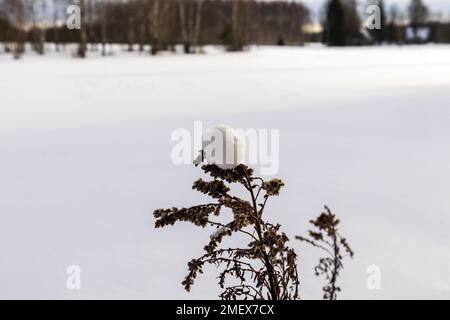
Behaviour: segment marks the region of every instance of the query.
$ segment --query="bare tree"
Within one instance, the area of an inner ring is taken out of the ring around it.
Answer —
[[[46,10],[47,10],[47,0],[32,0],[27,2],[28,10],[30,13],[33,26],[32,32],[33,42],[33,49],[39,54],[44,54],[46,37],[47,27],[45,20],[47,14]]]
[[[100,3],[96,4],[99,12],[100,35],[101,49],[102,56],[106,56],[106,45],[108,40],[107,37],[108,36],[107,29],[107,24],[109,5],[109,0],[105,0]]]
[[[87,44],[87,40],[86,19],[86,7],[87,9],[86,2],[88,0],[79,0],[80,7],[81,11],[81,26],[79,42],[78,51],[77,53],[78,57],[85,58],[86,56]]]
[[[231,42],[228,48],[231,51],[242,51],[247,42],[247,30],[248,9],[247,5],[249,1],[243,0],[232,0],[231,17]]]
[[[128,51],[133,51],[133,46],[136,40],[136,29],[135,31],[136,23],[136,12],[137,4],[135,0],[130,0],[128,1],[127,14],[127,33]]]
[[[144,51],[144,47],[146,43],[147,31],[147,24],[148,26],[146,11],[146,0],[138,0],[136,4],[137,16],[137,35],[138,39],[137,41],[139,45],[139,51]]]
[[[59,51],[59,27],[58,23],[59,13],[59,8],[60,1],[56,0],[53,0],[52,4],[53,16],[53,38],[55,45],[56,52],[57,51]]]
[[[151,50],[152,54],[156,54],[159,50],[161,40],[160,23],[161,18],[160,16],[162,0],[149,0],[148,17],[149,41],[151,46]]]
[[[85,14],[86,14],[85,20],[86,24],[87,44],[91,44],[90,49],[92,51],[96,50],[95,40],[94,39],[96,38],[95,25],[94,20],[95,22],[95,0],[88,0],[86,4],[86,10]]]
[[[5,53],[10,51],[9,42],[11,37],[13,26],[12,28],[11,22],[8,15],[8,9],[7,2],[3,0],[0,0],[0,39],[3,43]]]
[[[197,46],[199,43],[199,39],[201,28],[203,0],[178,0],[178,6],[180,23],[182,39],[185,53],[192,53],[192,46]]]
[[[149,40],[151,47],[151,53],[156,54],[160,51],[166,49],[168,45],[169,26],[170,24],[169,18],[169,14],[171,7],[173,1],[169,0],[149,0],[148,17]]]
[[[10,0],[10,6],[12,10],[12,15],[15,22],[15,34],[14,39],[15,37],[14,58],[19,59],[25,50],[25,37],[26,35],[24,30],[25,24],[25,5],[23,0]]]

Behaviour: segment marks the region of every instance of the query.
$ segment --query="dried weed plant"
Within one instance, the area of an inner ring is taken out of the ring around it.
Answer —
[[[335,300],[337,297],[337,293],[341,291],[340,287],[337,284],[337,279],[343,267],[343,259],[348,256],[352,258],[354,254],[345,238],[342,238],[337,228],[340,222],[327,206],[325,206],[325,211],[318,217],[310,222],[315,228],[315,230],[309,230],[309,237],[295,236],[298,240],[309,243],[313,246],[322,250],[327,254],[326,257],[320,258],[318,264],[315,268],[315,272],[316,276],[320,276],[324,275],[328,283],[323,288],[324,294],[323,298],[329,300]]]
[[[289,240],[286,234],[280,231],[281,226],[267,221],[263,215],[269,198],[278,196],[284,184],[279,178],[266,181],[259,177],[255,177],[252,169],[242,164],[232,169],[222,169],[215,165],[202,165],[202,170],[211,177],[212,181],[206,181],[201,178],[195,181],[192,188],[212,198],[212,202],[187,208],[158,209],[154,211],[155,227],[159,228],[173,225],[177,222],[188,222],[203,228],[210,227],[215,228],[210,240],[204,247],[205,254],[188,262],[188,273],[182,284],[186,290],[190,291],[198,274],[203,272],[204,266],[208,264],[215,266],[219,269],[218,283],[221,289],[220,298],[227,300],[243,299],[270,300],[290,300],[299,299],[299,278],[297,266],[297,253],[287,245]],[[321,266],[316,272],[322,268],[326,272],[335,267],[330,281],[334,281],[329,294],[334,299],[339,288],[335,285],[337,277],[342,266],[340,255],[340,245],[334,252],[338,262],[330,267],[329,260],[321,260]],[[346,243],[334,230],[332,226],[336,221],[331,219],[331,225],[322,220],[328,218],[322,214],[316,221],[316,226],[323,229],[327,234],[350,250]],[[248,241],[246,247],[231,248],[222,246],[222,239],[237,234],[243,235]],[[230,185],[241,185],[247,192],[250,198],[246,200],[230,194]],[[229,223],[223,223],[218,220],[224,209],[232,210],[233,220]],[[322,240],[317,233],[309,233],[318,237],[313,240],[301,239],[321,248],[321,244],[314,242]]]

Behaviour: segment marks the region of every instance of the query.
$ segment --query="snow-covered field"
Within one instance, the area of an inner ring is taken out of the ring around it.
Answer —
[[[204,199],[189,188],[201,171],[190,165],[174,166],[171,161],[171,132],[179,127],[193,130],[193,120],[203,120],[205,128],[222,122],[240,128],[280,128],[280,177],[287,183],[283,193],[269,205],[267,212],[271,219],[280,221],[289,235],[304,234],[309,220],[321,212],[323,203],[329,205],[342,219],[342,231],[357,252],[354,261],[347,260],[341,279],[342,298],[378,299],[383,298],[450,298],[450,46],[334,49],[316,47],[294,48],[253,48],[250,52],[230,54],[218,52],[194,56],[166,55],[155,57],[123,53],[108,58],[92,57],[83,61],[56,54],[44,57],[26,56],[20,61],[13,61],[10,56],[0,54],[0,298],[60,298],[64,299],[99,298],[213,298],[218,293],[214,270],[208,268],[190,294],[185,293],[180,283],[186,271],[186,262],[201,253],[209,233],[183,224],[163,230],[153,228],[152,210],[156,208],[196,204]],[[299,251],[302,279],[302,297],[321,298],[321,283],[313,275],[313,267],[318,257],[314,251],[293,240],[292,244]],[[66,267],[79,264],[82,271],[82,290],[71,291],[66,288]],[[366,285],[367,267],[377,265],[381,271],[381,290],[369,290]]]

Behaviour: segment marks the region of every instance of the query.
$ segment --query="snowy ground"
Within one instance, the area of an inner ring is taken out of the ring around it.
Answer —
[[[214,270],[210,269],[201,277],[191,294],[185,293],[180,285],[189,259],[200,254],[209,233],[181,224],[172,229],[154,230],[152,212],[155,208],[195,204],[203,199],[189,188],[200,171],[191,166],[174,166],[170,160],[172,130],[179,128],[193,129],[193,120],[203,120],[206,127],[224,123],[240,128],[279,128],[281,137],[280,176],[287,183],[282,195],[270,204],[267,214],[280,221],[291,236],[305,232],[308,220],[320,213],[323,204],[328,204],[342,219],[342,230],[354,248],[357,257],[347,262],[341,280],[342,298],[386,299],[397,298],[450,298],[450,58],[450,45],[425,47],[332,49],[317,47],[295,48],[258,48],[246,53],[226,54],[215,52],[206,55],[153,57],[122,54],[106,58],[92,57],[83,61],[62,56],[40,57],[27,56],[21,61],[14,61],[8,56],[0,56],[0,298],[213,298],[217,293]],[[318,258],[312,250],[293,241],[300,254],[303,298],[321,298],[320,283],[314,278],[312,268]],[[80,265],[82,272],[82,290],[69,292],[66,287],[68,265]],[[371,264],[381,267],[381,290],[368,290],[366,270]]]

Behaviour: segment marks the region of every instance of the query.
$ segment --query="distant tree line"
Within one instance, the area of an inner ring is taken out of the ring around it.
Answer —
[[[78,55],[84,57],[89,45],[107,55],[106,45],[113,43],[127,44],[130,52],[136,49],[142,51],[148,46],[153,54],[163,50],[172,50],[175,45],[181,44],[187,54],[199,51],[201,46],[209,44],[221,44],[231,51],[242,50],[247,44],[302,44],[305,40],[304,25],[310,21],[310,12],[302,3],[291,1],[280,1],[270,2],[250,0],[82,0],[75,1],[63,0],[0,0],[0,40],[4,45],[6,51],[12,51],[19,56],[24,51],[24,42],[30,42],[37,52],[44,54],[44,42],[53,42],[58,50],[61,45],[75,42],[79,43]],[[81,30],[70,30],[65,26],[66,8],[72,4],[77,4],[81,9]]]
[[[330,46],[366,45],[387,43],[400,44],[432,42],[441,43],[450,43],[450,22],[430,17],[430,12],[421,0],[411,0],[407,11],[401,11],[395,4],[386,9],[383,0],[360,0],[359,3],[374,4],[380,7],[381,29],[368,30],[365,25],[364,12],[358,12],[358,0],[327,0],[324,5],[320,20],[322,31],[305,31],[312,21],[309,9],[300,2],[292,1],[223,0],[0,0],[0,41],[4,51],[12,53],[19,58],[25,50],[25,43],[30,43],[33,50],[40,54],[45,54],[45,44],[49,42],[54,43],[57,51],[67,43],[78,43],[78,56],[85,57],[88,50],[98,50],[104,55],[108,54],[108,44],[125,44],[129,51],[147,51],[153,54],[167,50],[174,50],[176,45],[181,45],[186,53],[200,52],[203,45],[222,45],[230,51],[238,51],[250,44],[298,45],[307,42],[323,42]],[[74,3],[81,8],[81,30],[71,30],[66,26],[67,8]]]

